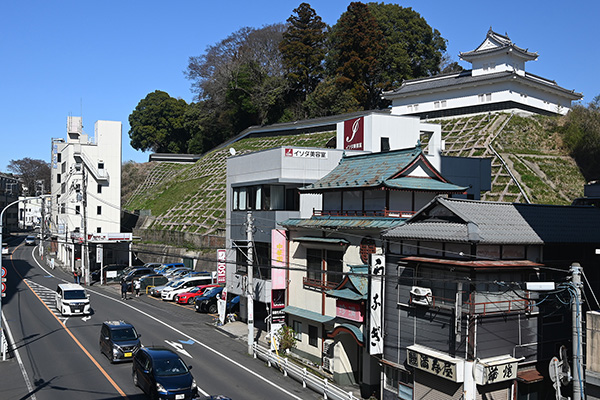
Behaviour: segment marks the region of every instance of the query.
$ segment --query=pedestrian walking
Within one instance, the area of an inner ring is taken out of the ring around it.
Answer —
[[[127,298],[127,291],[128,287],[127,283],[123,277],[121,280],[121,294],[122,300],[126,300]]]
[[[139,293],[141,288],[141,283],[139,279],[136,279],[134,282],[135,293],[136,297],[139,297]]]
[[[74,283],[78,284],[79,283],[79,279],[78,270],[76,267],[73,271]]]

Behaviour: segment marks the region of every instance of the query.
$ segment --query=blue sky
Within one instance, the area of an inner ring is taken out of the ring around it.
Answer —
[[[123,161],[146,162],[149,154],[130,148],[128,117],[141,99],[151,92],[161,90],[190,103],[193,99],[190,83],[184,76],[189,57],[201,55],[206,48],[245,26],[256,27],[285,21],[302,1],[277,0],[231,1],[183,0],[167,1],[145,0],[61,1],[2,1],[0,8],[0,106],[0,171],[5,172],[10,160],[27,157],[49,161],[51,138],[66,138],[66,120],[68,116],[83,116],[84,131],[92,136],[96,120],[114,120],[123,122]],[[482,42],[490,26],[498,33],[506,34],[519,46],[538,53],[539,60],[527,63],[526,71],[554,80],[561,86],[584,94],[583,102],[587,103],[600,93],[600,81],[597,77],[600,53],[596,38],[600,3],[594,0],[566,2],[551,0],[487,2],[473,1],[389,1],[415,10],[448,41],[448,54],[467,69],[468,64],[458,60],[459,52],[472,50]],[[334,25],[351,1],[317,0],[308,2],[327,24]]]

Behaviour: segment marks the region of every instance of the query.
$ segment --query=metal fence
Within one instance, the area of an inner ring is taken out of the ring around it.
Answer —
[[[304,388],[308,388],[318,393],[322,394],[324,399],[341,400],[361,400],[361,398],[354,396],[351,391],[345,391],[339,387],[333,384],[326,378],[322,378],[315,375],[304,368],[292,362],[286,357],[282,357],[272,352],[267,348],[256,343],[252,345],[254,358],[258,358],[266,362],[269,367],[274,366],[278,368],[283,374],[301,382]]]

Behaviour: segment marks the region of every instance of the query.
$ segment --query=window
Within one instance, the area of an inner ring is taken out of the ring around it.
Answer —
[[[442,100],[441,103],[441,107],[443,108],[447,106],[447,104],[446,100]]]
[[[483,94],[479,94],[478,97],[480,103],[483,103],[484,101],[484,96]]]
[[[56,175],[57,181],[57,183],[61,183],[61,175],[60,173]]]
[[[309,248],[307,251],[307,279],[312,280],[317,282],[312,282],[313,285],[317,284],[322,285],[326,283],[331,283],[336,284],[342,281],[343,275],[343,252],[339,251],[316,249]],[[323,282],[323,272],[325,272],[325,282]]]
[[[101,227],[97,227],[96,230],[97,233],[101,233]]]
[[[491,100],[492,95],[491,93],[487,93],[486,96],[486,102],[490,102]]]
[[[309,279],[321,281],[321,249],[307,249],[307,278]]]
[[[62,158],[62,153],[57,153],[57,163],[60,163]]]
[[[238,243],[234,246],[236,251],[236,274],[247,274],[248,268],[247,258],[246,251],[245,243]]]
[[[100,194],[102,193],[102,185],[98,184],[97,187],[97,193]]]
[[[295,320],[294,319],[292,328],[295,334],[295,338],[299,341],[301,342],[302,340],[302,323],[298,321]]]
[[[78,215],[80,214],[80,207],[81,206],[77,205],[75,207],[75,214]]]
[[[101,215],[102,213],[102,206],[97,206],[97,215]]]
[[[381,140],[381,147],[380,151],[383,152],[388,152],[390,149],[389,137],[382,137]]]
[[[339,251],[326,250],[326,258],[327,282],[337,283],[341,283],[343,276],[343,252]]]
[[[99,171],[100,169],[104,169],[104,163],[102,162],[98,162],[98,167]]]
[[[318,347],[318,328],[315,326],[309,325],[309,345],[316,347]]]
[[[436,109],[440,108],[440,103],[439,101],[435,101],[434,104],[434,108]]]

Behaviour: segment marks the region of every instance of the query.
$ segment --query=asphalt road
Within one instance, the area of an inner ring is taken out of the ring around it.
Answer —
[[[2,303],[2,309],[20,355],[25,373],[23,386],[27,386],[28,397],[13,397],[44,400],[49,399],[116,399],[120,398],[139,399],[146,398],[140,390],[132,384],[130,363],[112,364],[100,353],[98,343],[101,323],[106,320],[125,320],[133,324],[141,335],[142,345],[167,347],[179,352],[183,360],[191,366],[201,394],[224,394],[234,399],[317,399],[322,397],[311,391],[247,354],[247,344],[238,340],[234,340],[212,325],[213,316],[195,313],[191,306],[182,306],[145,296],[122,301],[117,287],[94,285],[87,288],[93,310],[91,317],[62,317],[55,307],[54,292],[58,283],[72,281],[70,275],[57,269],[50,270],[40,264],[32,255],[37,248],[20,245],[13,249],[12,254],[3,258],[3,265],[8,270],[7,294]]]

